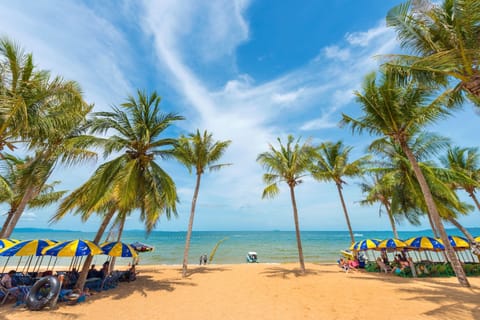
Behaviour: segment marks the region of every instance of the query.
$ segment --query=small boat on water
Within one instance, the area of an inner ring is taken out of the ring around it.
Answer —
[[[154,247],[137,241],[129,245],[136,251],[139,252],[148,252],[153,251]]]
[[[246,261],[249,263],[254,263],[258,262],[257,259],[258,261],[258,256],[256,252],[248,252],[246,256]]]

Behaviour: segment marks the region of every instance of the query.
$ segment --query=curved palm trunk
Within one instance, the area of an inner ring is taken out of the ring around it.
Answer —
[[[430,214],[427,214],[428,219],[433,233],[436,238],[439,238],[439,235],[436,227],[434,223]]]
[[[91,263],[93,261],[93,257],[92,255],[88,255],[83,265],[82,270],[80,274],[76,284],[75,287],[79,289],[83,292],[83,290]],[[101,224],[93,241],[96,245],[97,244],[99,243],[106,229],[116,210],[112,208],[107,214],[104,218]]]
[[[15,209],[13,208],[11,208],[7,214],[7,216],[3,224],[2,228],[0,232],[0,238],[6,238],[4,235],[8,226],[12,220]]]
[[[388,202],[388,201],[383,205],[385,205],[385,209],[386,208],[390,223],[391,223],[392,230],[395,238],[399,239],[399,237],[395,222],[391,208]]]
[[[463,85],[468,92],[480,99],[480,75],[476,73],[475,72],[472,76],[471,74],[469,81],[463,83]]]
[[[119,226],[118,233],[116,241],[120,242],[123,232],[126,219],[126,216],[123,216],[120,222]],[[116,257],[112,257],[112,258],[109,265],[109,271],[113,271],[114,269],[115,264],[116,260]]]
[[[197,174],[196,185],[193,197],[192,199],[191,210],[189,221],[188,229],[187,231],[185,247],[183,260],[182,271],[182,276],[184,279],[187,275],[188,257],[189,250],[192,231],[193,226],[195,209],[198,196],[201,178],[201,174]]]
[[[306,270],[305,269],[304,258],[301,239],[299,224],[298,218],[298,214],[295,196],[294,190],[294,186],[289,186],[290,188],[290,192],[293,210],[294,219],[296,235],[297,243],[299,258],[301,273],[304,274]]]
[[[351,240],[351,244],[355,243],[354,235],[352,229],[346,206],[344,200],[343,195],[341,190],[342,188],[340,184],[338,183],[336,183],[337,188],[340,198],[344,213],[347,225],[350,235]]]
[[[435,204],[430,189],[414,155],[408,146],[405,142],[401,142],[400,144],[411,164],[422,191],[428,209],[428,213],[437,229],[446,249],[446,254],[450,262],[460,284],[465,287],[470,287],[468,280],[457,256],[448,239],[446,232]]]
[[[25,192],[18,206],[14,212],[13,211],[12,216],[9,223],[6,227],[4,232],[2,235],[3,238],[9,238],[11,235],[15,227],[23,213],[27,205],[31,200],[37,196],[41,188],[35,188],[34,186],[30,186]]]
[[[464,234],[466,238],[470,241],[472,249],[472,252],[480,258],[480,244],[476,242],[474,238],[467,229],[462,226],[456,219],[450,217],[448,220],[451,223]]]
[[[475,192],[470,192],[469,190],[469,193],[468,191],[469,195],[473,200],[476,205],[478,210],[480,210],[480,203],[478,199],[476,197],[474,193]]]

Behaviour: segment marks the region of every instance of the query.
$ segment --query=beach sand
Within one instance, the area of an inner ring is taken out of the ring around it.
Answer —
[[[472,289],[461,288],[455,278],[435,278],[407,279],[391,275],[361,272],[344,272],[334,265],[307,264],[307,274],[300,277],[298,264],[258,264],[190,266],[190,275],[182,280],[180,266],[145,266],[137,268],[140,272],[136,281],[129,283],[120,283],[117,288],[102,292],[88,298],[86,302],[71,306],[60,303],[57,310],[29,311],[21,307],[13,308],[12,303],[0,307],[0,319],[33,319],[37,320],[64,319],[80,320],[85,319],[207,319],[211,320],[224,319],[374,319],[480,319],[480,278],[469,278]]]

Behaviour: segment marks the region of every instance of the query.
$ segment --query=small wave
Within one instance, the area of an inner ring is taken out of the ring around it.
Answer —
[[[363,237],[363,234],[359,233],[355,233],[354,236],[359,237]]]

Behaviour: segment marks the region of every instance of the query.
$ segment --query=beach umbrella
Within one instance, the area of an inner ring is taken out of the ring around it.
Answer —
[[[448,236],[449,241],[452,247],[457,250],[462,250],[470,248],[470,244],[468,240],[462,237],[458,236]],[[442,240],[438,238],[437,239],[438,241],[443,244]]]
[[[407,244],[407,248],[417,250],[439,251],[445,250],[445,246],[440,242],[436,239],[431,237],[421,236],[423,237],[414,237],[407,240],[404,242]]]
[[[349,249],[351,250],[358,251],[372,249],[376,249],[381,240],[375,239],[364,239],[353,244]]]
[[[11,256],[18,256],[22,257],[25,256],[29,256],[30,258],[27,263],[28,267],[27,268],[27,272],[34,255],[35,256],[42,256],[42,250],[47,247],[55,243],[54,241],[48,240],[24,240],[26,241],[21,241],[9,246],[4,248],[5,249],[0,250],[0,256],[7,256],[8,258],[4,267],[5,268]],[[21,257],[16,268],[18,269],[21,262]]]
[[[72,240],[59,243],[51,246],[44,249],[42,253],[46,255],[61,257],[71,257],[80,256],[95,255],[102,254],[103,252],[100,247],[91,241],[85,240]]]
[[[399,249],[404,248],[408,245],[407,244],[401,240],[394,238],[389,238],[391,239],[386,239],[382,241],[377,245],[377,249],[387,249],[395,250]]]
[[[130,257],[134,258],[138,256],[137,252],[129,245],[122,242],[116,241],[118,242],[107,242],[101,245],[101,248],[104,254],[115,257]]]
[[[14,244],[19,242],[19,240],[3,238],[1,239],[0,240],[0,249],[1,249],[12,246]]]
[[[475,240],[474,238],[475,242],[480,243],[480,236],[476,237]]]

